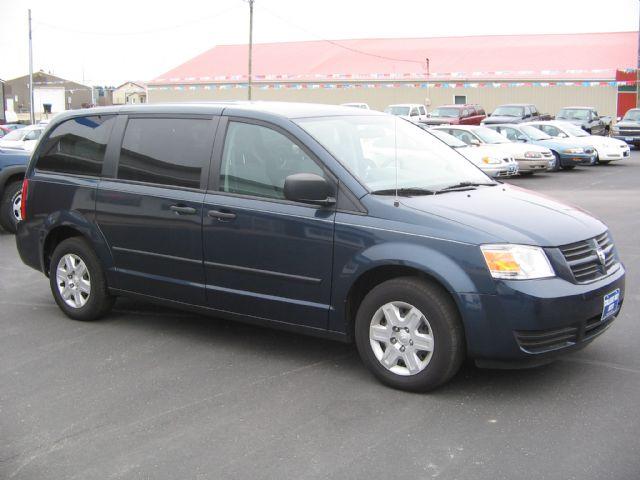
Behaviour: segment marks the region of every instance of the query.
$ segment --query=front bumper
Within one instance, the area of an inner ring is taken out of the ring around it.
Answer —
[[[498,281],[496,295],[476,294],[460,294],[467,338],[468,355],[482,364],[498,364],[502,363],[523,366],[545,363],[564,353],[584,347],[609,327],[620,311],[602,321],[603,296],[620,288],[620,307],[624,299],[625,269],[621,264],[618,270],[606,277],[588,284],[575,284],[558,277],[548,279],[521,281]]]
[[[516,159],[519,168],[519,172],[542,172],[548,170],[550,160],[543,158],[541,159]]]
[[[613,161],[625,159],[630,157],[630,150],[628,146],[622,146],[625,148],[615,147],[601,147],[597,148],[599,161]]]
[[[595,154],[568,154],[560,153],[559,155],[560,157],[562,167],[563,166],[591,165],[591,164],[595,163]]]

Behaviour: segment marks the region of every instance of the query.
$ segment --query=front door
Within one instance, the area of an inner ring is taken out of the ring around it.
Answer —
[[[123,290],[195,305],[205,305],[205,287],[202,248],[202,227],[204,192],[210,164],[214,136],[218,118],[180,118],[130,117],[127,122],[117,162],[116,178],[103,178],[99,184],[96,208],[98,224],[112,250],[114,265],[107,271],[110,285]]]
[[[221,121],[220,137],[224,136],[224,147],[214,162],[210,191],[205,195],[203,229],[204,253],[208,303],[210,307],[251,317],[322,329],[327,329],[330,301],[335,209],[286,201],[282,192],[286,176],[297,173],[314,173],[330,177],[303,147],[285,132],[271,125],[230,119]],[[227,132],[222,132],[224,122]]]

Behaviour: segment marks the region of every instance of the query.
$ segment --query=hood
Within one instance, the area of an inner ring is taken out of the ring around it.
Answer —
[[[557,247],[596,236],[606,230],[606,226],[587,212],[576,207],[570,206],[545,196],[517,187],[500,184],[493,187],[480,187],[476,190],[404,198],[400,201],[404,206],[430,215],[448,219],[487,234],[487,238],[496,238],[498,242],[525,244],[547,247]]]
[[[615,126],[616,127],[636,128],[636,129],[640,128],[640,122],[632,121],[628,121],[630,120],[624,121],[624,120],[616,123]]]
[[[530,152],[530,151],[542,153],[550,151],[548,148],[531,143],[525,143],[513,142],[511,143],[497,144],[506,151],[508,151],[512,155],[519,158],[524,156],[525,152]]]
[[[493,115],[486,118],[481,122],[484,124],[490,124],[513,123],[518,123],[522,121],[522,119],[518,117],[508,116],[493,116]]]
[[[425,124],[432,125],[439,125],[443,124],[446,125],[457,124],[457,118],[445,117],[430,117],[425,120],[424,120],[420,122]]]
[[[622,145],[627,145],[623,141],[608,137],[596,135],[590,135],[583,137],[570,137],[569,141],[570,140],[582,146],[603,147],[614,147]]]
[[[575,125],[581,127],[589,123],[587,120],[574,119],[570,119],[560,118],[556,117],[556,120],[561,121]]]

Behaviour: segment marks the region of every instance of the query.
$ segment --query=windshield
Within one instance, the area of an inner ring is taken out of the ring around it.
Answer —
[[[434,117],[442,117],[455,118],[459,117],[460,111],[460,109],[456,108],[436,108],[431,112],[431,116]]]
[[[556,118],[560,119],[577,120],[589,120],[589,110],[585,109],[562,109],[558,114]]]
[[[431,134],[448,145],[453,148],[457,148],[468,147],[466,143],[451,135],[441,130],[432,129],[426,131]]]
[[[491,144],[512,143],[509,139],[497,132],[491,129],[483,127],[481,127],[473,130],[473,134],[480,138],[484,143]]]
[[[409,114],[410,107],[406,106],[390,106],[385,109],[385,113],[389,113],[393,115],[401,115],[408,116]]]
[[[581,128],[575,125],[568,123],[562,123],[561,128],[563,130],[568,134],[571,136],[580,137],[584,137],[589,136],[589,133],[588,133]]]
[[[11,140],[18,141],[22,140],[29,130],[23,129],[15,129],[17,130],[13,130],[7,134],[3,137],[3,140]]]
[[[513,106],[502,106],[495,109],[491,116],[505,116],[518,117],[520,118],[524,116],[524,111],[523,107]]]
[[[634,122],[640,121],[640,109],[635,109],[637,110],[630,110],[624,115],[623,120],[630,121],[636,121]]]
[[[521,131],[530,138],[534,140],[544,140],[551,139],[552,137],[540,130],[536,128],[531,126],[526,125],[519,127]]]
[[[436,190],[464,182],[491,184],[495,183],[472,164],[438,139],[410,122],[388,116],[341,116],[301,119],[297,122],[365,185],[372,191],[382,191],[396,189],[417,189]]]

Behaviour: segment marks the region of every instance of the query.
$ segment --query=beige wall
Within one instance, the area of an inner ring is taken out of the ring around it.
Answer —
[[[131,97],[132,93],[133,94],[146,95],[145,89],[131,82],[127,82],[119,87],[113,91],[113,104],[116,105],[131,103],[126,101]],[[137,95],[136,97],[136,103],[139,103],[140,97],[141,96]]]
[[[467,103],[480,103],[489,113],[498,105],[508,103],[534,103],[541,112],[555,115],[563,106],[580,105],[593,106],[603,115],[615,116],[617,93],[615,87],[563,87],[552,87],[456,88],[432,88],[428,89],[404,87],[387,88],[311,89],[279,89],[262,90],[258,87],[253,87],[253,100],[268,100],[336,104],[350,102],[365,102],[373,109],[382,110],[388,105],[395,103],[424,103],[426,97],[430,98],[432,107],[454,103],[454,95],[467,95]],[[161,90],[149,89],[148,94],[148,103],[215,100],[247,100],[247,89],[205,90],[201,88],[190,90],[185,88],[184,90]]]

